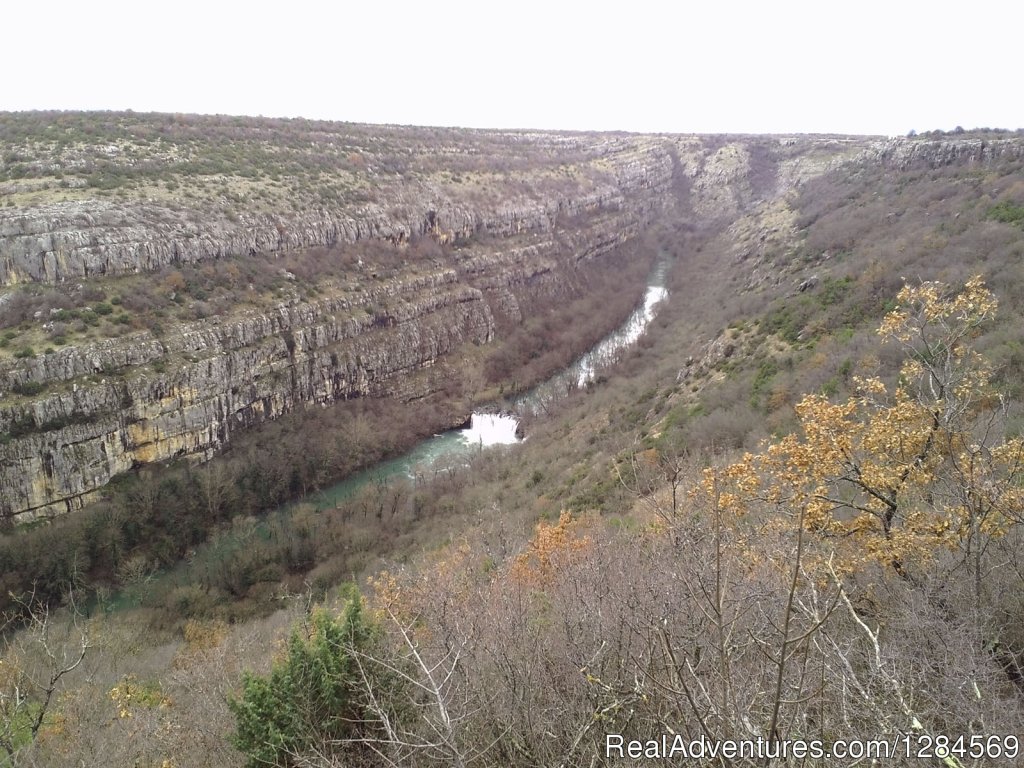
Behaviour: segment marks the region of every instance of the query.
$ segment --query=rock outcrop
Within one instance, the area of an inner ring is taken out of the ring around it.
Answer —
[[[940,168],[945,166],[970,164],[985,165],[1000,161],[1024,159],[1024,141],[1020,138],[960,138],[950,137],[939,139],[909,138],[897,138],[883,143],[871,151],[869,156],[884,167],[896,170],[907,170],[913,168]]]

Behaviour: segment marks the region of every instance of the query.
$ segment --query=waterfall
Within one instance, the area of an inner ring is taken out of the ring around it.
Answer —
[[[459,431],[460,438],[468,445],[478,445],[483,447],[512,444],[518,442],[517,432],[519,424],[514,416],[508,415],[485,413],[473,413],[471,419],[469,427]]]

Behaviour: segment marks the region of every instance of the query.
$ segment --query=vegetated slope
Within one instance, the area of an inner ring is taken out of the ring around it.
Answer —
[[[566,418],[558,432],[575,453],[559,475],[541,474],[533,486],[548,516],[525,551],[494,576],[468,575],[495,550],[493,537],[456,552],[461,567],[434,564],[428,577],[406,571],[376,597],[387,606],[435,616],[427,631],[440,637],[471,620],[459,607],[487,605],[489,624],[518,627],[499,638],[473,623],[461,646],[476,678],[472,708],[496,699],[523,718],[502,720],[509,733],[492,750],[493,764],[518,761],[514,745],[528,743],[552,763],[608,758],[606,733],[659,743],[664,732],[695,739],[818,739],[825,748],[842,739],[880,738],[900,745],[884,764],[911,765],[924,744],[953,744],[955,764],[966,764],[972,737],[982,765],[1016,765],[1020,742],[990,735],[1020,732],[1024,717],[1020,588],[1021,558],[1020,330],[1022,169],[1018,142],[958,144],[945,140],[900,143],[814,180],[795,201],[791,236],[759,250],[755,216],[710,246],[733,263],[735,293],[716,292],[724,306],[704,328],[704,344],[674,343],[687,314],[674,303],[660,319],[669,324],[642,354],[643,371],[632,371],[632,396],[585,406],[599,432]],[[973,274],[982,274],[1000,304],[994,319],[985,291],[959,289]],[[440,577],[445,591],[469,597],[445,603],[444,615],[429,610]],[[949,292],[930,286],[897,296],[906,281],[947,281]],[[613,459],[610,434],[633,433]],[[763,264],[785,275],[780,296]],[[838,754],[811,764],[848,765],[854,760]],[[496,735],[497,720],[473,719],[473,724]],[[986,363],[973,350],[993,361],[992,388],[986,387]],[[772,764],[805,764],[791,753]],[[566,507],[579,517],[553,518]],[[759,441],[774,432],[770,449]]]
[[[227,628],[223,594],[243,588],[253,600],[279,582],[295,589],[310,563],[350,557],[353,546],[384,536],[405,561],[374,582],[364,619],[384,633],[332,634],[319,617],[294,638],[279,671],[305,681],[304,661],[340,644],[364,665],[338,666],[297,704],[285,686],[253,705],[242,744],[250,753],[273,745],[258,738],[273,711],[319,705],[340,690],[362,715],[355,731],[329,718],[290,721],[284,735],[288,748],[352,762],[376,748],[400,764],[534,765],[618,762],[607,754],[608,733],[647,741],[666,733],[708,739],[883,739],[898,751],[886,764],[916,764],[899,750],[951,744],[960,763],[983,748],[982,765],[1014,765],[1018,751],[998,734],[1021,733],[1021,543],[1014,466],[1013,417],[972,373],[984,370],[969,350],[980,350],[996,363],[995,383],[1018,397],[1021,168],[1011,141],[996,156],[988,144],[959,145],[949,137],[899,141],[870,152],[779,199],[751,199],[717,227],[683,216],[662,246],[678,250],[672,295],[643,344],[605,382],[570,399],[531,429],[531,439],[506,455],[482,456],[471,469],[445,472],[430,486],[379,488],[325,516],[301,511],[266,536],[236,520],[246,546],[225,547],[220,560],[197,563],[194,584],[171,586],[145,614],[109,621],[97,677],[118,687],[78,686],[61,702],[61,725],[32,748],[42,764],[90,754],[225,765],[245,761],[227,745],[236,720],[223,702],[242,668],[269,672],[267,624]],[[936,407],[910,368],[896,374],[909,353],[874,333],[889,310],[914,308],[913,295],[896,300],[903,281],[944,279],[953,287],[980,271],[1001,305],[992,321],[984,293],[967,294],[968,307],[943,316],[943,303],[930,303],[933,318],[979,325],[959,339],[962,411],[940,433],[929,426]],[[896,539],[876,535],[885,512],[861,529],[852,506],[823,521],[800,483],[820,480],[846,504],[868,504],[834,477],[818,477],[836,464],[828,429],[855,448],[859,467],[912,466],[897,493]],[[116,657],[120,637],[135,639],[154,614],[164,625],[176,611],[183,629],[170,650]],[[757,440],[800,427],[792,407],[811,391],[852,409],[844,424],[823,400],[811,401],[799,442],[768,452]],[[849,404],[856,376],[879,376],[891,394],[901,378],[911,397]],[[764,456],[706,475],[701,468],[734,465],[742,445]],[[455,543],[415,559],[408,554],[451,538],[453,528],[463,532]],[[425,697],[382,673],[387,668],[405,672]],[[119,573],[147,590],[138,566]],[[976,452],[975,470],[957,462],[960,452]],[[114,717],[128,690],[132,717]],[[742,153],[727,142],[704,157]],[[790,755],[772,764],[807,764]],[[847,765],[835,756],[816,764]]]
[[[757,444],[744,438],[757,425],[759,434],[791,426],[792,406],[806,392],[820,391],[836,396],[850,392],[853,377],[880,371],[894,374],[893,348],[879,348],[874,330],[905,281],[940,280],[956,286],[981,273],[1002,303],[999,317],[976,344],[993,359],[1000,386],[1015,398],[1021,394],[1021,293],[1024,280],[1022,228],[1014,215],[1024,203],[1024,144],[1017,138],[957,138],[899,140],[804,185],[782,227],[777,212],[767,209],[732,226],[738,241],[724,246],[735,261],[737,290],[771,299],[756,305],[738,295],[722,328],[710,328],[703,345],[689,350],[678,372],[688,391],[678,395],[685,402],[670,420],[685,442],[736,446]],[[783,294],[775,297],[765,290],[778,275],[786,275]]]
[[[9,436],[0,447],[0,516],[26,519],[80,509],[112,478],[134,467],[175,458],[206,459],[228,442],[234,432],[305,406],[374,395],[409,400],[431,396],[457,382],[469,398],[535,381],[545,365],[516,369],[532,357],[581,351],[526,342],[532,317],[594,289],[596,271],[641,253],[641,236],[661,211],[678,204],[693,221],[731,217],[757,200],[770,199],[868,144],[843,138],[737,139],[439,130],[320,123],[149,115],[40,113],[2,116],[4,205],[0,209],[0,263],[7,288],[0,297],[0,426]],[[610,327],[624,308],[609,300],[604,315],[585,318],[582,340]],[[422,428],[441,428],[466,416],[465,402],[440,421]],[[623,267],[637,293],[640,274]]]

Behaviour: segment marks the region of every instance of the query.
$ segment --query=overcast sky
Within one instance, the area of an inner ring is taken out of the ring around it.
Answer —
[[[1024,127],[1024,100],[1020,93],[1024,2],[955,3],[860,0],[856,2],[625,1],[584,3],[544,0],[392,2],[388,0],[250,3],[183,0],[161,2],[9,0],[0,14],[5,32],[0,110],[99,109],[303,117],[375,123],[682,132],[834,132],[896,135],[936,128]]]

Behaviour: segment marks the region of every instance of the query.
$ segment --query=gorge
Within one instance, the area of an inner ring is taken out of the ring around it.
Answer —
[[[111,479],[134,468],[175,459],[203,461],[228,444],[233,433],[298,409],[362,397],[387,397],[407,402],[438,395],[453,379],[480,381],[479,350],[502,344],[502,329],[521,323],[532,302],[579,295],[591,265],[616,262],[667,212],[694,225],[732,221],[744,246],[735,261],[753,284],[781,281],[764,254],[792,236],[795,224],[786,200],[806,181],[841,164],[975,163],[1021,149],[1015,141],[904,144],[842,137],[681,137],[438,130],[292,122],[112,115],[91,139],[66,115],[62,139],[30,132],[31,115],[3,118],[11,145],[0,190],[11,202],[0,213],[0,306],[26,305],[0,361],[0,517],[20,521],[72,511],[91,501]],[[240,275],[214,309],[210,292],[182,277],[224,268]],[[169,310],[127,312],[133,292],[144,279],[156,284]],[[318,254],[323,273],[297,276],[272,262],[294,254]],[[246,283],[240,266],[261,257],[274,277],[269,288]],[[113,305],[76,296],[114,297],[119,328],[93,310]],[[86,327],[76,338],[54,330],[63,317]],[[185,198],[177,192],[190,178],[199,192]],[[464,410],[448,426],[466,420]]]

